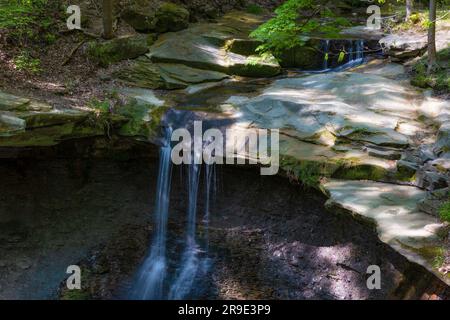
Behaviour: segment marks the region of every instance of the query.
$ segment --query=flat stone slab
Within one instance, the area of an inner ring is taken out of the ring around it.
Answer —
[[[332,180],[322,185],[330,197],[327,204],[330,208],[339,207],[349,211],[353,214],[360,216],[375,223],[380,240],[388,244],[412,261],[421,264],[444,280],[449,285],[450,279],[444,275],[440,274],[433,266],[433,261],[440,252],[439,248],[444,248],[444,244],[440,236],[446,229],[445,225],[439,223],[437,218],[420,211],[417,204],[426,197],[426,192],[414,187],[366,181],[349,181]]]
[[[242,119],[263,128],[271,128],[292,129],[295,136],[302,140],[315,143],[332,146],[337,139],[364,142],[381,146],[404,147],[410,145],[410,136],[421,130],[422,124],[417,121],[417,114],[418,106],[423,98],[419,92],[398,82],[379,75],[348,72],[321,74],[295,78],[288,78],[276,81],[260,95],[242,103],[236,103],[242,114]],[[408,123],[409,127],[400,132],[403,123]]]
[[[386,63],[381,60],[373,60],[366,64],[355,68],[354,67],[353,71],[362,73],[382,76],[391,79],[401,79],[405,78],[406,74],[405,68],[402,64],[394,63]]]
[[[158,40],[150,49],[150,51],[147,55],[153,62],[164,63],[171,63],[180,64],[199,69],[211,70],[233,75],[253,77],[268,77],[277,75],[281,72],[281,68],[278,62],[273,57],[267,58],[263,58],[251,55],[249,56],[232,52],[227,49],[227,42],[237,38],[246,38],[249,32],[248,25],[254,26],[255,21],[243,19],[232,19],[233,15],[228,15],[223,18],[217,23],[210,23],[198,24],[180,32],[163,34]]]
[[[380,44],[384,49],[386,53],[394,58],[398,58],[400,60],[404,60],[413,58],[424,53],[426,50],[428,42],[427,33],[422,33],[420,34],[408,32],[403,32],[405,33],[393,34],[388,35],[380,40]],[[450,40],[450,27],[438,23],[436,34],[436,47],[438,51],[447,48]]]
[[[183,89],[193,84],[199,84],[207,82],[217,82],[229,77],[227,74],[215,71],[192,68],[182,64],[164,63],[153,63],[147,58],[139,58],[130,65],[123,68],[115,73],[115,76],[121,81],[129,85],[132,85],[137,87],[153,89]]]
[[[162,63],[157,65],[161,72],[162,78],[168,77],[179,81],[188,84],[197,84],[207,82],[213,82],[223,80],[229,76],[221,72],[206,70],[202,70],[188,67],[188,66],[177,64],[172,64]]]
[[[9,94],[0,91],[0,111],[10,111],[17,110],[17,109],[25,107],[30,101],[29,99],[19,97]]]
[[[147,104],[158,107],[164,106],[165,102],[165,101],[157,97],[157,96],[153,90],[146,89],[140,88],[125,88],[121,90],[121,94],[122,93],[127,96],[135,99],[137,103],[143,104]]]
[[[377,30],[372,29],[367,27],[366,25],[361,25],[363,26],[357,26],[348,28],[341,31],[340,34],[346,37],[351,38],[357,39],[372,40],[379,40],[385,35],[384,32]]]

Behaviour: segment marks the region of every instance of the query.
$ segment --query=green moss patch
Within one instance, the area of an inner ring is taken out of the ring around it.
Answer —
[[[443,204],[439,210],[439,215],[442,221],[450,222],[450,200],[449,200]]]
[[[431,88],[436,91],[440,93],[450,93],[450,48],[445,48],[447,49],[442,50],[437,53],[437,62],[438,66],[429,76],[427,73],[427,58],[425,57],[419,60],[413,67],[411,83],[412,84],[418,87],[425,88]]]
[[[112,40],[101,42],[90,42],[88,46],[88,55],[93,61],[104,67],[118,62],[123,60],[134,59],[147,53],[149,49],[147,45],[152,42],[153,36],[141,35],[133,36],[117,38]]]

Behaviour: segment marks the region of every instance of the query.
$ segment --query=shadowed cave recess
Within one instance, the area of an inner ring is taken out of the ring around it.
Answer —
[[[257,166],[229,166],[199,167],[195,227],[195,268],[178,297],[170,293],[181,273],[185,262],[190,223],[187,211],[189,204],[189,166],[174,166],[171,171],[171,189],[165,249],[166,268],[161,287],[161,299],[368,299],[417,298],[432,292],[447,296],[446,287],[422,267],[412,263],[378,240],[373,228],[353,219],[350,215],[327,211],[324,206],[326,199],[321,193],[292,183],[282,176],[260,176]],[[67,142],[53,148],[12,149],[2,150],[0,196],[0,298],[25,299],[133,299],[144,298],[135,295],[137,279],[157,233],[154,216],[159,166],[158,148],[125,140],[87,139]],[[69,291],[65,289],[66,268],[74,263],[83,269],[83,290]],[[382,269],[382,290],[368,290],[366,268],[375,264]]]

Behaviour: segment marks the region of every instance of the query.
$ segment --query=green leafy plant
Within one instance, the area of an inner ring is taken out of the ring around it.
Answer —
[[[106,114],[110,113],[110,102],[107,100],[99,101],[101,100],[93,99],[88,103],[89,107],[95,110],[97,114]]]
[[[249,13],[259,15],[263,13],[264,11],[264,10],[261,6],[254,4],[250,4],[246,7],[246,11]]]
[[[252,32],[250,36],[264,43],[257,49],[259,53],[266,52],[271,52],[277,55],[288,49],[304,45],[309,38],[307,36],[313,33],[320,33],[329,36],[337,35],[340,27],[351,25],[346,18],[336,18],[331,10],[325,5],[321,3],[323,1],[301,0],[287,0],[280,6],[275,11],[276,16],[265,23]]]
[[[446,202],[441,206],[439,212],[440,217],[443,221],[450,222],[450,200]]]
[[[34,58],[26,51],[22,51],[20,54],[13,59],[13,62],[17,70],[20,70],[32,73],[39,73],[41,70],[41,64],[39,59],[38,58]]]

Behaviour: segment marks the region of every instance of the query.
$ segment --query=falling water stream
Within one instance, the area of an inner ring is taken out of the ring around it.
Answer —
[[[364,40],[349,40],[349,44],[347,49],[348,61],[343,64],[336,67],[332,69],[324,70],[327,71],[335,71],[333,72],[343,71],[350,68],[355,67],[364,63]]]
[[[184,246],[184,250],[180,258],[177,270],[172,275],[168,275],[167,252],[167,235],[170,199],[170,190],[172,169],[171,160],[171,136],[173,129],[168,125],[164,129],[163,141],[160,151],[160,157],[155,212],[154,211],[156,230],[149,254],[140,269],[130,298],[140,300],[183,299],[189,296],[194,289],[194,284],[196,279],[207,273],[211,262],[207,255],[208,248],[207,231],[204,236],[203,243],[197,239],[197,218],[201,171],[205,168],[204,178],[205,182],[205,211],[202,222],[207,230],[209,222],[211,194],[215,186],[215,167],[211,165],[200,165],[195,159],[201,156],[202,150],[194,150],[191,155],[192,160],[187,169],[187,188],[188,192],[187,217]]]
[[[323,62],[323,70],[328,70],[329,56],[329,52],[330,40],[325,40],[324,43],[324,50],[325,54]]]
[[[346,59],[342,62],[336,64],[336,57],[333,64],[332,58],[337,56],[335,52],[332,51],[333,43],[334,40],[322,40],[322,48],[324,55],[322,67],[320,70],[302,70],[300,71],[312,73],[339,72],[360,65],[365,62],[364,49],[364,40],[348,40],[346,44],[343,45],[343,49],[346,54]]]
[[[162,299],[164,295],[164,282],[166,278],[167,263],[166,252],[167,228],[169,212],[171,179],[171,137],[172,131],[170,127],[164,127],[164,143],[160,149],[160,158],[157,185],[156,203],[154,212],[156,231],[151,248],[150,253],[144,262],[139,272],[135,287],[132,293],[132,298],[145,300],[158,299]]]

